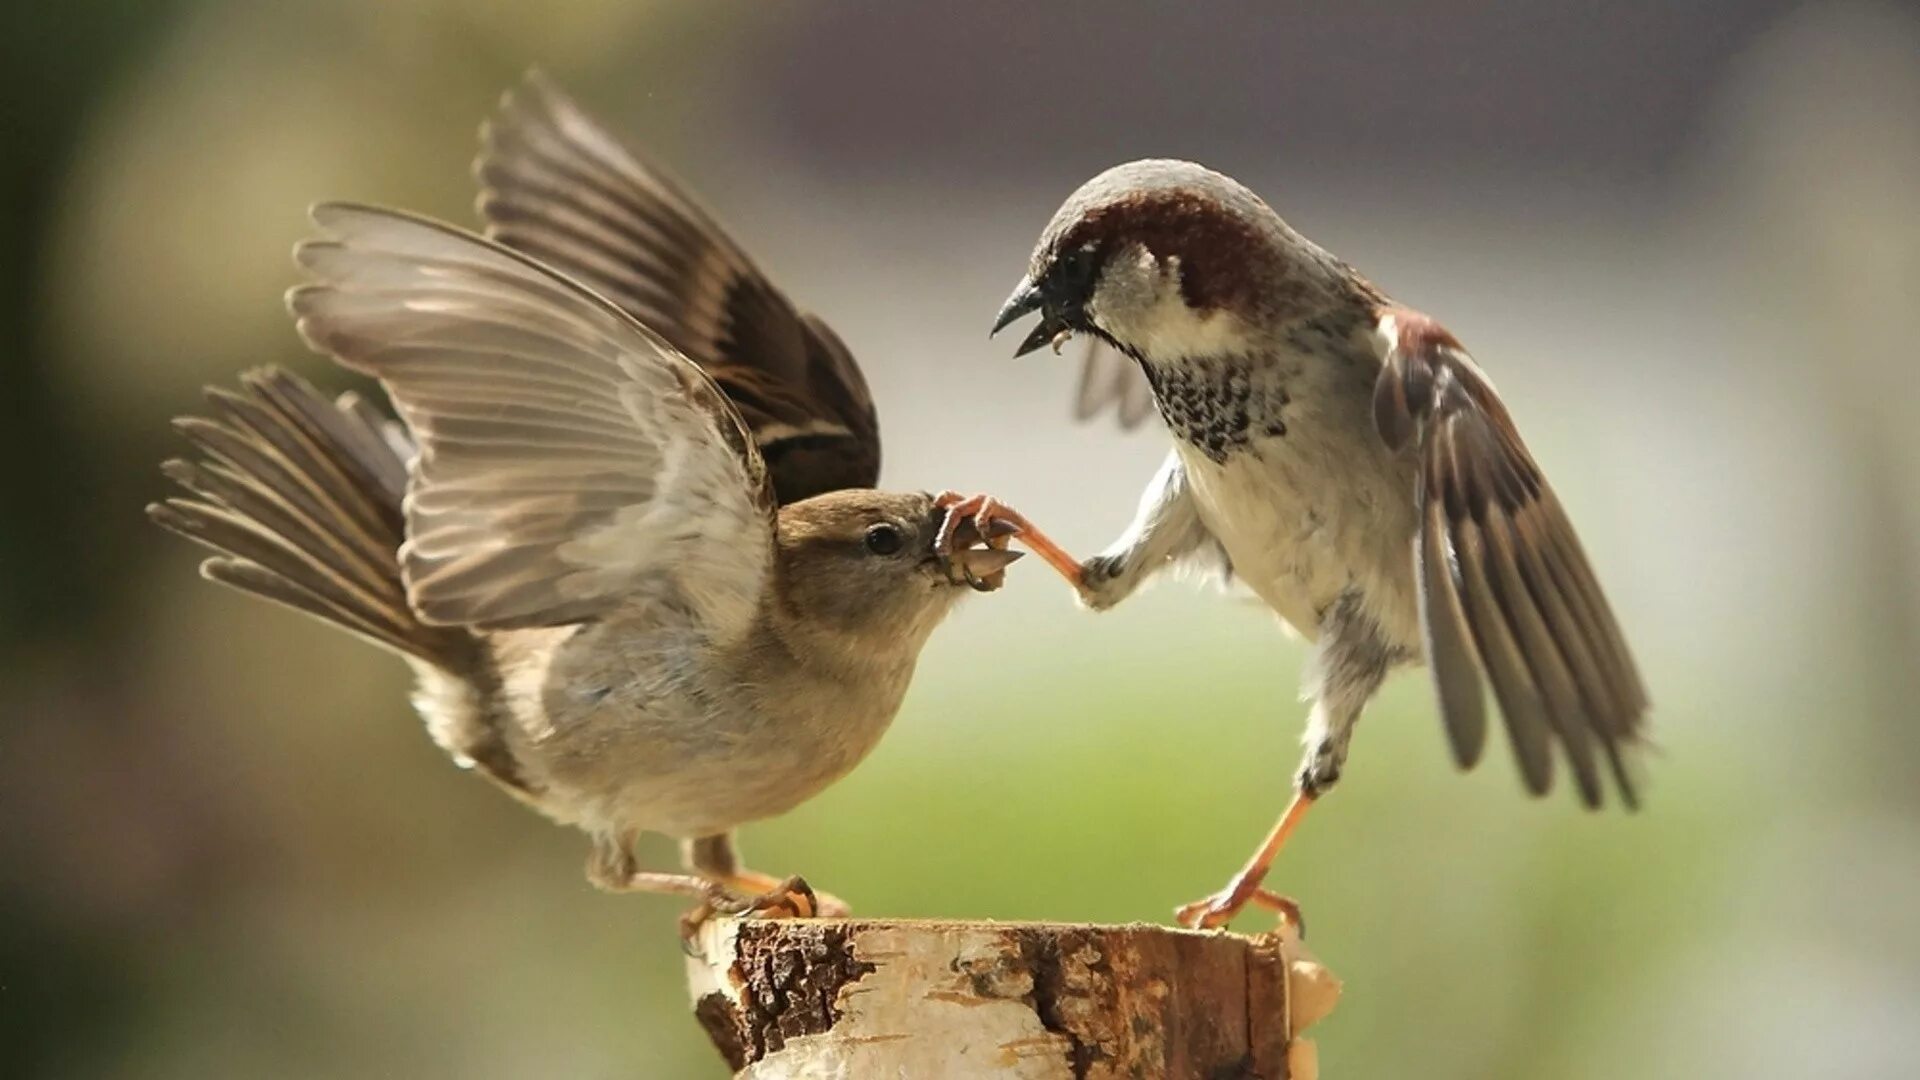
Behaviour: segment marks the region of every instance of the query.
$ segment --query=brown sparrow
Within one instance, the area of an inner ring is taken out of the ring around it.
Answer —
[[[824,324],[797,311],[685,197],[612,147],[529,123],[514,138],[560,140],[562,192],[516,186],[548,158],[502,161],[488,205],[528,226],[512,238],[528,249],[568,234],[535,227],[550,220],[581,227],[583,251],[616,244],[624,265],[600,267],[605,296],[535,258],[453,227],[382,209],[331,203],[313,211],[323,236],[298,246],[296,260],[314,280],[287,298],[308,345],[381,382],[400,416],[397,424],[353,396],[331,402],[291,375],[271,369],[244,377],[241,392],[211,391],[214,417],[177,423],[205,458],[164,467],[191,495],[148,508],[157,523],[217,550],[203,576],[302,610],[401,654],[417,675],[416,705],[441,747],[538,811],[593,837],[587,876],[601,888],[686,894],[726,908],[810,914],[838,903],[740,866],[730,839],[736,826],[788,811],[855,767],[892,722],[927,637],[963,594],[998,587],[1011,560],[1003,524],[984,537],[945,510],[955,497],[873,491],[880,455],[874,410],[856,364]],[[643,831],[682,837],[689,874],[641,869],[633,849]],[[595,207],[600,219],[569,216],[574,205]]]
[[[1085,333],[1115,350],[1136,368],[1144,388],[1110,356],[1092,356],[1081,383],[1080,413],[1111,405],[1125,417],[1149,397],[1175,438],[1172,451],[1146,490],[1133,523],[1106,552],[1080,563],[1033,543],[1077,588],[1087,607],[1109,609],[1169,564],[1203,562],[1250,590],[1316,647],[1306,686],[1312,706],[1293,803],[1227,888],[1178,912],[1184,925],[1220,926],[1250,901],[1285,906],[1260,886],[1274,857],[1307,808],[1340,780],[1355,722],[1392,668],[1426,661],[1457,764],[1471,768],[1483,751],[1487,725],[1482,679],[1491,685],[1529,792],[1549,790],[1557,745],[1587,806],[1601,805],[1606,770],[1627,806],[1636,802],[1625,756],[1642,738],[1648,696],[1570,522],[1489,380],[1452,335],[1427,316],[1395,304],[1373,283],[1296,232],[1241,183],[1187,161],[1145,160],[1110,168],[1070,196],[1041,234],[1025,276],[997,316],[994,332],[1036,310],[1042,316],[1017,355]]]

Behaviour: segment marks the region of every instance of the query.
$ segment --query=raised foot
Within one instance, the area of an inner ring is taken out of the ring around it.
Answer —
[[[935,496],[934,506],[947,512],[935,541],[935,552],[942,555],[951,555],[963,526],[969,526],[988,547],[1004,548],[1008,538],[1016,538],[1050,565],[1078,590],[1081,586],[1079,562],[1037,528],[1019,512],[987,494],[964,495],[953,491],[944,491]]]

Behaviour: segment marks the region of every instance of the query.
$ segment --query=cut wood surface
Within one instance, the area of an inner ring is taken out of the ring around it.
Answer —
[[[1311,1080],[1318,1074],[1314,1047],[1298,1034],[1331,1010],[1339,992],[1339,982],[1304,949],[1290,927],[1257,936],[1180,930],[1163,926],[896,920],[780,920],[715,918],[700,926],[690,947],[688,975],[695,1016],[738,1077],[759,1079],[984,1077],[1047,1080],[1058,1078],[1285,1078]]]

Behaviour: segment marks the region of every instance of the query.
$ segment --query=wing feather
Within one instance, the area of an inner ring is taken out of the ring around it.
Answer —
[[[347,366],[380,379],[416,444],[404,504],[407,541],[400,551],[408,602],[427,623],[499,628],[560,625],[601,617],[623,605],[662,601],[647,610],[688,611],[716,638],[742,633],[755,613],[770,559],[774,494],[763,463],[737,411],[697,365],[606,300],[522,255],[460,230],[396,212],[329,203],[313,212],[324,238],[301,245],[296,258],[315,280],[290,292],[288,302],[308,343]]]
[[[842,341],[821,320],[798,311],[703,208],[663,171],[630,152],[537,71],[505,96],[496,116],[482,129],[483,151],[474,169],[482,190],[477,203],[489,236],[590,286],[654,330],[709,373],[742,413],[764,457],[783,505],[842,487],[871,487],[878,480],[880,457],[877,417],[863,374]]]
[[[1551,787],[1555,745],[1565,757],[1583,802],[1592,807],[1604,802],[1603,761],[1625,805],[1637,803],[1626,752],[1642,740],[1647,697],[1622,635],[1573,532],[1572,525],[1486,378],[1447,332],[1415,311],[1383,311],[1378,334],[1384,365],[1374,393],[1374,422],[1390,448],[1410,447],[1419,459],[1421,532],[1416,546],[1423,634],[1442,713],[1455,754],[1463,768],[1479,760],[1487,727],[1480,678],[1491,684],[1527,788],[1538,795]]]
[[[1074,419],[1085,422],[1111,410],[1123,431],[1135,429],[1154,412],[1153,388],[1135,361],[1092,335],[1085,335],[1087,344],[1082,356],[1080,375],[1073,408]]]
[[[1424,509],[1417,559],[1420,611],[1426,653],[1457,764],[1468,769],[1477,763],[1484,749],[1487,725],[1478,654],[1472,644],[1460,593],[1459,572],[1446,535],[1443,500],[1422,498]],[[1430,469],[1423,471],[1423,491],[1439,487]]]

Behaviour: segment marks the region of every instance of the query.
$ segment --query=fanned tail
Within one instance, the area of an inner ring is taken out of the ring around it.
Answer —
[[[481,641],[464,627],[428,625],[410,607],[397,552],[406,537],[402,506],[414,444],[401,426],[352,393],[330,401],[307,382],[279,368],[263,368],[242,375],[239,389],[208,388],[211,416],[178,418],[174,426],[201,451],[202,460],[168,460],[161,471],[188,493],[147,507],[154,522],[218,553],[200,564],[203,577],[315,616],[410,659],[422,679],[422,710],[433,738],[463,766],[478,765],[489,777],[523,798],[532,793],[505,744],[489,723],[483,703],[491,670]]]
[[[239,391],[209,388],[212,417],[180,417],[174,426],[205,455],[202,461],[175,459],[164,464],[161,471],[190,494],[149,506],[148,514],[157,524],[219,552],[200,566],[205,577],[316,616],[403,655],[457,672],[472,653],[473,639],[464,629],[425,626],[409,608],[396,552],[405,538],[401,508],[411,447],[403,432],[355,396],[329,401],[307,382],[285,371],[269,367],[243,375]]]

